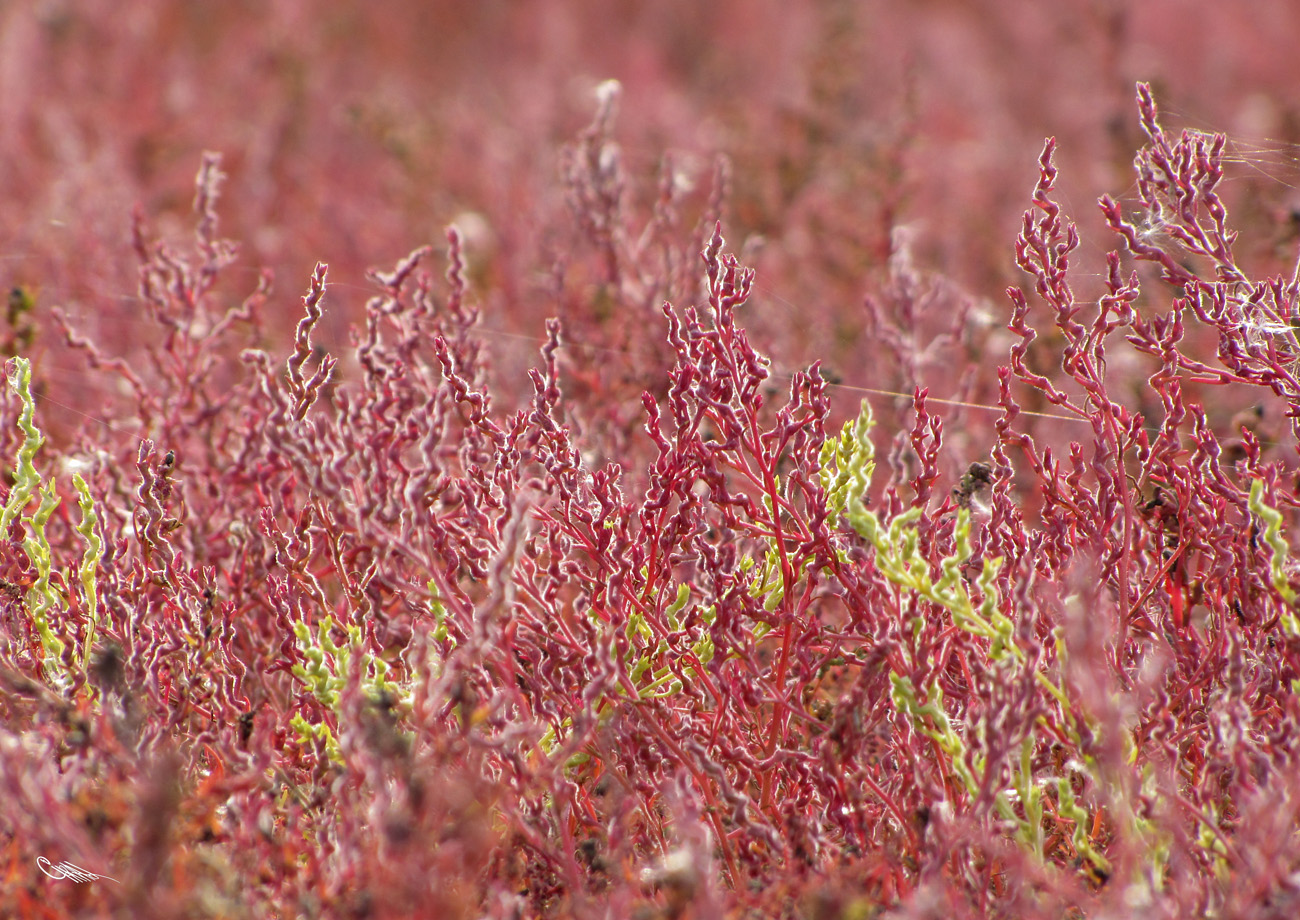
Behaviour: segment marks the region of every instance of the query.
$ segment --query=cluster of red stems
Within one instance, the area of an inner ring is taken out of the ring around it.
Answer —
[[[597,120],[566,153],[564,178],[590,255],[552,273],[558,311],[517,411],[499,410],[460,235],[449,230],[445,278],[423,271],[429,247],[379,273],[350,357],[312,347],[328,285],[325,265],[315,270],[291,351],[265,346],[261,317],[273,298],[269,277],[233,307],[218,283],[236,248],[217,236],[218,158],[206,157],[197,180],[197,244],[191,255],[154,241],[137,220],[141,299],[154,329],[131,355],[106,355],[57,312],[52,330],[130,398],[130,416],[105,406],[79,437],[41,450],[21,352],[47,329],[11,305],[0,456],[14,458],[0,550],[0,915],[210,917],[569,917],[1294,916],[1300,909],[1300,652],[1295,571],[1287,546],[1298,503],[1293,450],[1300,419],[1296,278],[1255,281],[1236,263],[1221,199],[1223,137],[1163,131],[1149,89],[1139,86],[1138,213],[1103,198],[1101,211],[1119,239],[1099,298],[1079,300],[1069,264],[1079,235],[1055,201],[1052,140],[1014,253],[1033,284],[1009,290],[1011,343],[992,427],[969,423],[956,461],[922,388],[875,471],[868,417],[833,426],[840,391],[817,364],[782,381],[741,328],[754,277],[723,245],[724,168],[696,220],[686,221],[670,169],[646,214],[629,209],[605,100]],[[907,274],[874,310],[882,334],[905,361],[926,280]],[[1203,396],[1246,390],[1260,409],[1214,431]],[[1092,434],[1053,451],[1018,399]],[[57,882],[38,870],[38,856],[112,878]],[[25,467],[63,501],[36,512],[41,490],[21,492]]]

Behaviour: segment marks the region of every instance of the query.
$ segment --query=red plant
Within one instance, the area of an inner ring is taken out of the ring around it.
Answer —
[[[133,238],[150,332],[116,352],[53,313],[67,346],[121,381],[125,411],[106,404],[78,434],[45,446],[29,357],[31,311],[13,299],[1,450],[15,459],[0,525],[0,781],[5,915],[436,916],[920,916],[1289,915],[1295,895],[1297,592],[1290,542],[1297,499],[1296,277],[1256,281],[1237,261],[1222,199],[1224,138],[1162,129],[1149,88],[1139,85],[1138,214],[1105,197],[1100,208],[1119,241],[1097,298],[1083,296],[1072,262],[1080,234],[1055,200],[1055,142],[1049,139],[1014,254],[1033,289],[1010,288],[1009,355],[996,374],[1001,412],[991,425],[968,414],[955,450],[921,378],[966,347],[974,305],[951,285],[920,275],[895,237],[890,280],[868,306],[871,323],[913,394],[877,471],[870,409],[843,423],[834,377],[819,365],[784,376],[744,328],[755,279],[722,238],[727,166],[693,198],[669,161],[643,208],[612,140],[613,84],[593,124],[563,156],[575,228],[570,258],[550,273],[556,309],[525,395],[500,408],[514,367],[493,368],[459,230],[448,230],[444,278],[425,272],[426,246],[380,272],[347,356],[315,343],[332,300],[324,264],[314,269],[291,346],[268,344],[262,318],[276,302],[267,276],[242,300],[226,293],[235,246],[218,235],[219,158],[204,157],[197,181],[194,251],[153,241],[141,216]],[[37,858],[113,878],[52,885]],[[962,391],[971,398],[993,381],[973,368]],[[702,287],[686,266],[702,250]]]

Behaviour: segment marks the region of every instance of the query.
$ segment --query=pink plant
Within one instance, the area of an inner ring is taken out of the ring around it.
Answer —
[[[912,394],[875,435],[869,403],[846,419],[833,375],[818,363],[786,375],[750,341],[755,274],[725,247],[726,161],[694,192],[669,158],[644,199],[613,138],[617,86],[603,85],[597,118],[561,156],[573,223],[566,256],[548,267],[556,312],[520,397],[512,366],[494,367],[462,231],[447,231],[445,275],[427,272],[428,246],[369,276],[374,288],[346,355],[318,344],[334,298],[323,263],[312,272],[290,348],[266,330],[277,300],[266,274],[242,297],[229,294],[235,246],[218,235],[219,157],[204,156],[197,180],[193,251],[155,240],[141,215],[132,236],[149,333],[103,345],[61,311],[46,321],[12,300],[1,450],[15,460],[0,524],[0,781],[5,915],[262,916],[898,916],[1286,916],[1295,910],[1297,579],[1289,547],[1296,504],[1296,277],[1256,280],[1239,262],[1222,198],[1225,138],[1162,129],[1150,89],[1139,85],[1138,212],[1104,197],[1100,210],[1124,249],[1109,255],[1101,296],[1085,297],[1071,262],[1081,234],[1056,201],[1055,140],[1047,141],[1014,253],[1032,288],[1011,287],[1008,354],[994,376],[970,369],[946,426],[924,381],[955,354],[974,365],[973,301],[914,267],[901,234],[877,238],[892,274],[867,305],[871,328],[893,353],[891,387]],[[54,329],[90,369],[123,382],[77,433],[44,443],[29,341]],[[54,886],[37,858],[113,878]],[[977,422],[972,402],[997,385],[999,413]],[[944,430],[965,417],[958,450]]]

